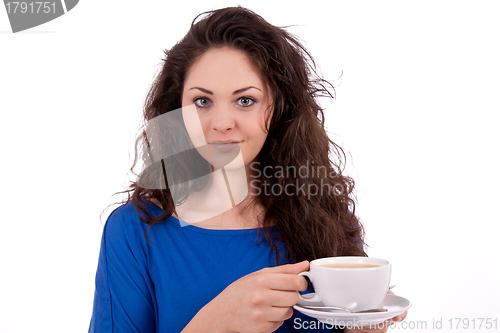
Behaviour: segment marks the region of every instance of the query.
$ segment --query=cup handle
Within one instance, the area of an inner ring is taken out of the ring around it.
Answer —
[[[299,298],[299,302],[303,305],[310,305],[313,303],[321,302],[320,298],[316,295],[318,294],[314,294],[314,296],[306,297],[302,295],[299,291],[297,291]],[[310,275],[310,271],[306,271],[298,274],[299,275],[306,276],[311,280],[312,284],[313,282]]]

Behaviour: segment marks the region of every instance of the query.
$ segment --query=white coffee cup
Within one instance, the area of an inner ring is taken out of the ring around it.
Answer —
[[[311,298],[303,295],[299,295],[301,305],[305,305],[320,302],[327,306],[334,306],[343,307],[353,311],[358,311],[376,308],[380,306],[384,299],[389,287],[391,272],[391,265],[387,260],[365,257],[329,257],[315,260],[310,263],[310,270],[299,274],[309,278],[314,288],[315,293]],[[328,267],[323,265],[330,265],[338,267]]]

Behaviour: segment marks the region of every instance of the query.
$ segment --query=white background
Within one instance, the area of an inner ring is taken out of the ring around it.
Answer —
[[[498,157],[500,96],[500,10],[495,1],[299,1],[295,2],[241,1],[274,25],[296,25],[289,30],[302,38],[326,78],[336,84],[337,101],[326,102],[328,128],[333,138],[350,153],[347,170],[357,181],[357,211],[365,224],[370,256],[388,258],[393,264],[394,292],[413,301],[407,320],[409,326],[426,325],[429,332],[434,322],[442,320],[442,331],[495,331],[450,328],[449,318],[495,318],[500,332],[500,257],[497,242],[500,163]],[[125,189],[135,135],[139,126],[143,101],[165,50],[183,37],[198,12],[238,4],[230,1],[202,1],[81,1],[71,12],[53,21],[18,34],[11,34],[6,12],[0,8],[0,133],[1,145],[0,320],[0,332],[87,332],[92,309],[94,282],[102,228],[109,209],[100,217],[105,207],[121,199],[111,194]]]

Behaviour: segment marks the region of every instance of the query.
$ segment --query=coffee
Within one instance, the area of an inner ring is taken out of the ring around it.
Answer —
[[[367,264],[361,263],[335,263],[331,264],[326,264],[320,265],[321,267],[338,268],[369,268],[380,267],[380,265]]]

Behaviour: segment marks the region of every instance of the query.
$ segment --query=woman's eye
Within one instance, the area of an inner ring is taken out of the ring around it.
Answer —
[[[210,102],[210,100],[205,98],[197,98],[193,101],[197,107],[205,108],[209,106]]]
[[[254,104],[255,102],[256,101],[252,98],[248,97],[242,97],[238,100],[238,104],[244,107],[248,107]]]

